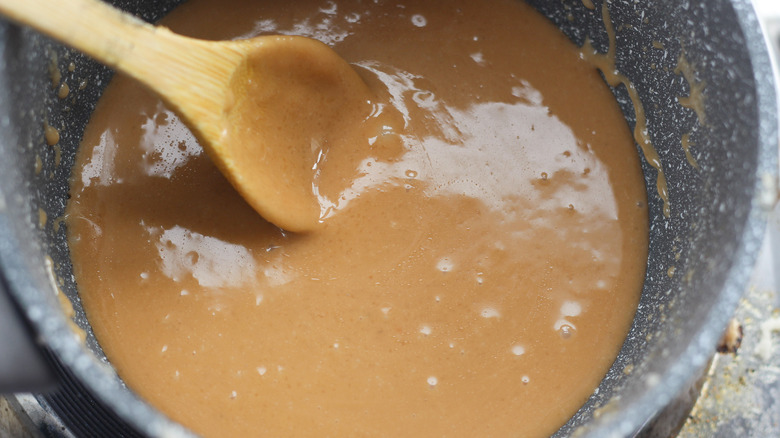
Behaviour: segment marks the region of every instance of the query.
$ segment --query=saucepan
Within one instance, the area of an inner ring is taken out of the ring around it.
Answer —
[[[747,283],[762,237],[765,219],[776,198],[778,133],[776,96],[770,60],[758,22],[749,0],[674,1],[656,0],[612,0],[607,6],[615,31],[616,66],[637,91],[647,118],[647,133],[656,147],[668,186],[670,213],[667,218],[656,185],[657,171],[643,159],[650,218],[650,251],[643,293],[633,325],[618,358],[596,392],[556,436],[580,435],[598,437],[636,435],[693,380],[706,364]],[[68,180],[76,151],[87,120],[112,72],[83,56],[31,31],[0,21],[0,347],[0,391],[31,391],[45,411],[58,416],[74,436],[191,436],[189,432],[148,405],[124,385],[103,355],[81,308],[69,258],[65,227],[60,220],[68,198]],[[588,38],[598,52],[605,53],[610,45],[601,2],[577,0],[533,0],[529,1],[579,46]],[[180,2],[176,0],[117,0],[112,3],[149,21],[156,21]],[[632,130],[636,123],[636,113],[624,84],[612,89]],[[53,86],[59,79],[79,89],[72,97],[61,99]],[[59,129],[60,139],[55,148],[46,144],[44,125]],[[84,341],[77,334],[80,329],[87,335]]]

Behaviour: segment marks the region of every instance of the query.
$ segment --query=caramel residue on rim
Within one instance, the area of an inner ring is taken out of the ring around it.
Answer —
[[[606,54],[599,53],[593,46],[589,38],[586,38],[581,50],[581,54],[584,59],[601,71],[607,83],[613,88],[623,84],[627,91],[634,109],[636,122],[633,132],[635,141],[639,145],[646,160],[657,172],[656,188],[659,196],[663,202],[663,213],[666,218],[670,217],[671,210],[668,195],[668,188],[661,161],[653,145],[648,129],[645,111],[637,90],[631,81],[617,70],[615,62],[616,58],[616,35],[606,2],[602,6],[602,16],[604,25],[609,41],[609,46]]]

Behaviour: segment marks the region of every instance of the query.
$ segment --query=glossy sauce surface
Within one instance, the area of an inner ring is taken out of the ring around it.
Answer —
[[[189,0],[163,21],[179,33],[212,39],[271,34],[304,34],[324,41],[354,65],[376,95],[372,115],[378,134],[355,147],[323,148],[320,198],[325,222],[315,233],[289,234],[264,221],[230,187],[177,117],[137,84],[119,76],[109,85],[88,127],[74,174],[67,220],[75,275],[89,320],[108,358],[131,388],[174,419],[207,436],[544,436],[554,432],[586,401],[613,362],[631,324],[641,290],[647,254],[647,209],[638,155],[622,114],[596,70],[580,59],[578,48],[527,5],[509,0],[467,1],[362,2],[358,0],[278,2]]]

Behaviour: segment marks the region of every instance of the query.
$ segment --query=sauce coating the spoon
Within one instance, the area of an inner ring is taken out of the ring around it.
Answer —
[[[294,36],[279,36],[255,48],[243,69],[235,75],[230,88],[233,102],[225,113],[226,133],[222,140],[225,145],[220,151],[229,156],[231,176],[244,197],[265,219],[290,231],[307,232],[318,228],[323,210],[317,195],[323,184],[321,177],[324,155],[338,155],[342,166],[359,164],[347,161],[355,150],[362,151],[369,147],[369,139],[377,136],[372,109],[371,92],[353,68],[331,50],[323,50],[321,41]],[[349,182],[340,179],[338,185],[327,189],[340,193]]]
[[[291,235],[263,220],[233,191],[177,117],[154,97],[126,78],[117,77],[105,92],[85,134],[73,180],[67,222],[76,278],[89,320],[108,358],[128,385],[169,416],[206,436],[542,436],[552,434],[585,402],[611,365],[629,329],[641,290],[647,254],[646,196],[636,148],[616,102],[596,71],[579,58],[577,48],[529,6],[509,0],[467,1],[362,2],[357,0],[280,2],[190,0],[168,16],[164,23],[182,34],[214,39],[261,34],[302,34],[322,40],[353,64],[376,96],[369,115],[359,120],[371,134],[359,148],[338,151],[323,147],[317,152],[317,194],[324,223],[314,233]]]

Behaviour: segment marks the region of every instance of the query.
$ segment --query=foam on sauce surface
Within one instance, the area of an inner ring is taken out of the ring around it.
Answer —
[[[435,1],[365,3],[357,0],[280,2],[189,0],[163,22],[182,34],[212,39],[261,34],[301,34],[321,39],[354,65],[377,95],[374,109],[390,119],[381,141],[368,142],[342,160],[325,152],[332,178],[352,180],[346,191],[321,194],[328,209],[321,229],[306,235],[289,234],[264,221],[234,192],[178,118],[138,85],[120,76],[109,85],[86,131],[74,173],[67,221],[75,274],[88,318],[108,358],[131,388],[174,419],[207,436],[543,436],[554,432],[586,401],[613,362],[631,324],[642,285],[647,253],[647,217],[645,187],[631,133],[609,89],[560,31],[525,4],[504,0],[487,3],[454,0],[445,7]]]

